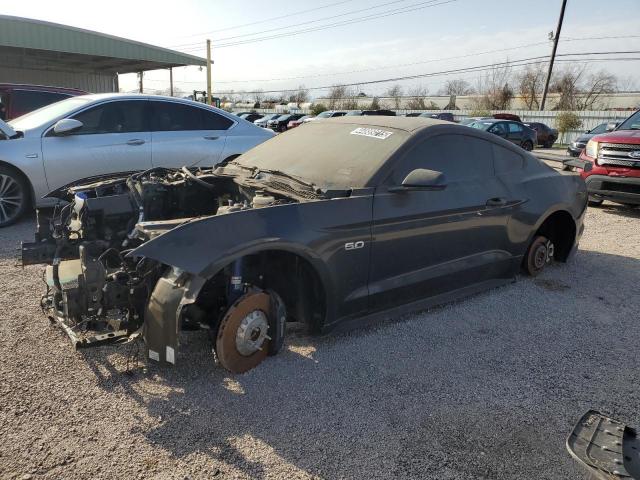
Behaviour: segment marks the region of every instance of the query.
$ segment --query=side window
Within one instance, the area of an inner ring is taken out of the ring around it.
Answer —
[[[11,109],[17,114],[22,114],[30,112],[55,102],[68,98],[70,95],[60,93],[40,91],[14,90],[11,95]]]
[[[152,131],[179,131],[204,130],[203,125],[203,116],[200,114],[202,109],[178,103],[153,101],[153,110]]]
[[[496,175],[507,173],[524,168],[524,160],[522,156],[508,149],[496,144],[492,144],[493,150],[494,166]]]
[[[115,101],[101,104],[75,115],[73,118],[82,122],[84,126],[74,134],[76,135],[101,134],[118,133],[126,133],[148,131],[146,124],[146,111],[147,101],[142,100],[138,101]]]
[[[513,122],[509,122],[508,125],[509,133],[518,133],[522,132],[522,127],[520,124]]]
[[[399,163],[392,176],[393,184],[400,184],[412,170],[420,168],[442,172],[446,177],[449,183],[472,180],[476,180],[493,176],[493,156],[492,143],[479,138],[460,134],[446,134],[427,139],[412,149]]]
[[[506,135],[507,131],[507,128],[504,122],[500,122],[495,124],[487,131],[499,135]]]
[[[203,130],[227,130],[233,125],[233,121],[217,113],[201,108],[199,108],[202,118]],[[249,114],[244,116],[245,120],[249,120],[256,117],[251,114]]]

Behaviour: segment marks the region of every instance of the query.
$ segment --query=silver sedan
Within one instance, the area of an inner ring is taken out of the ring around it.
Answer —
[[[54,202],[43,197],[46,193],[74,181],[95,175],[144,170],[154,167],[211,166],[239,155],[275,135],[227,112],[196,102],[168,97],[114,94],[97,94],[75,97],[52,104],[6,123],[0,121],[0,227],[13,223],[32,205],[39,207],[50,206]]]

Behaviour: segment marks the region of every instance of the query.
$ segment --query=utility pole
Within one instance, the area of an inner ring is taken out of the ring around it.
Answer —
[[[170,78],[170,96],[173,97],[174,95],[174,89],[173,76],[173,72],[172,67],[169,68]]]
[[[558,43],[560,36],[563,21],[567,0],[563,0],[557,26],[554,37],[554,41],[550,60],[546,79],[542,99],[540,105],[540,111],[544,111],[546,99],[548,93],[549,85],[552,73]]]
[[[211,40],[207,39],[207,84],[207,104],[210,105],[212,104],[212,93],[211,60]]]
[[[140,71],[139,74],[139,93],[144,93],[143,90],[143,71]]]

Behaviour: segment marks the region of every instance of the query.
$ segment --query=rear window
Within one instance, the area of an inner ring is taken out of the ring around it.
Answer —
[[[69,94],[41,91],[19,90],[14,90],[11,95],[11,108],[15,115],[21,115],[35,110],[47,105],[69,98]]]

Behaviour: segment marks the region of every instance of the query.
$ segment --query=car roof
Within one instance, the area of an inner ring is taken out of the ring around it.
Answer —
[[[412,132],[434,125],[444,124],[445,125],[451,125],[451,122],[435,119],[422,117],[380,116],[370,115],[372,116],[346,116],[336,117],[326,120],[330,122],[339,123],[350,124],[362,126],[382,127],[392,128]]]

